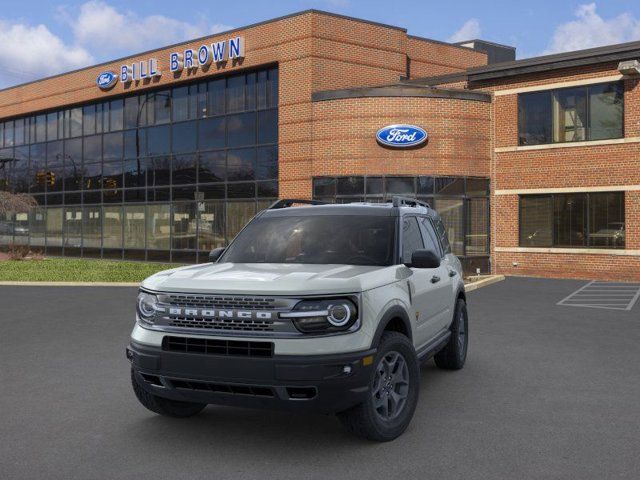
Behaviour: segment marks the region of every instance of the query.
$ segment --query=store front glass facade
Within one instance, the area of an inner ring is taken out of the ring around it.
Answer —
[[[382,202],[389,201],[393,195],[399,195],[417,198],[426,202],[439,212],[445,224],[453,253],[461,259],[466,271],[475,272],[478,267],[484,273],[489,270],[489,179],[472,177],[395,176],[346,176],[342,177],[314,177],[313,182],[313,199],[336,203],[359,202]]]
[[[185,262],[203,260],[211,249],[226,244],[253,215],[278,198],[278,69],[273,67],[265,69],[131,95],[100,102],[0,122],[0,189],[32,195],[39,205],[28,214],[8,215],[0,219],[0,245],[19,244],[30,245],[51,255]]]

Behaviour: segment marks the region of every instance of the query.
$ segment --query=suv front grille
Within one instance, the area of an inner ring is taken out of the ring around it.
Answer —
[[[180,295],[175,294],[167,296],[166,300],[170,305],[180,307],[190,307],[226,309],[241,309],[262,310],[274,308],[276,302],[275,298],[234,296],[204,295]]]
[[[211,339],[205,339],[186,337],[164,336],[162,344],[163,350],[168,351],[214,355],[256,357],[273,357],[273,342],[238,341]]]
[[[273,331],[273,326],[274,322],[271,320],[251,320],[229,319],[194,317],[184,317],[169,315],[169,325],[176,327],[221,330],[244,331],[257,331],[268,332]]]

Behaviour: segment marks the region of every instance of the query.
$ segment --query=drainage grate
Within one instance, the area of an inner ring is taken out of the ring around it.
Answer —
[[[633,307],[640,297],[640,284],[636,283],[610,282],[592,281],[582,287],[557,303],[557,305],[564,306],[569,306],[630,311]]]

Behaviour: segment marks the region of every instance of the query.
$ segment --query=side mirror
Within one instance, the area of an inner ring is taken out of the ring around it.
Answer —
[[[413,268],[437,268],[441,265],[441,260],[439,256],[431,250],[421,249],[413,252],[411,261],[411,265],[406,265]]]
[[[209,254],[209,262],[214,263],[216,263],[220,256],[224,253],[225,249],[224,247],[220,247],[212,250]]]

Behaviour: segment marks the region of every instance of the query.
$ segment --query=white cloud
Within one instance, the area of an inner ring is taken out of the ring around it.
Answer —
[[[91,51],[104,56],[124,55],[183,41],[230,29],[232,27],[222,24],[210,24],[202,18],[194,22],[185,22],[161,15],[153,15],[142,17],[130,11],[123,12],[100,0],[92,0],[81,5],[77,16],[72,15],[65,9],[60,10],[61,15],[72,29],[75,38],[78,43],[91,49]]]
[[[83,47],[67,44],[42,24],[35,26],[0,20],[0,72],[0,88],[12,84],[21,83],[88,65],[94,62],[93,56]]]
[[[581,4],[575,12],[576,19],[557,26],[548,47],[542,54],[547,54],[584,49],[594,47],[631,41],[640,39],[640,20],[629,13],[624,13],[609,19],[602,18],[596,11],[596,3]]]
[[[481,31],[480,24],[478,20],[473,18],[465,22],[460,29],[457,30],[453,35],[448,38],[448,42],[454,43],[463,41],[476,39],[481,36]]]

